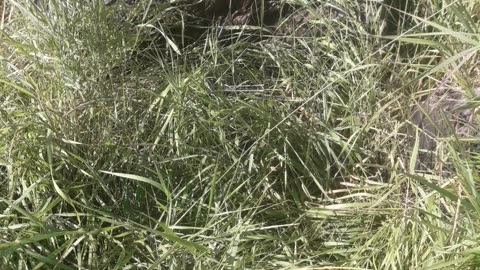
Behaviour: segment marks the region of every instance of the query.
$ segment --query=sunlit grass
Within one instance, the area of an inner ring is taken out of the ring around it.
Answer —
[[[280,31],[265,30],[259,39],[258,29],[213,25],[193,43],[169,29],[171,16],[180,12],[163,5],[140,5],[131,12],[121,5],[110,7],[78,1],[50,1],[49,12],[36,10],[31,4],[9,0],[14,12],[2,23],[0,59],[0,269],[469,269],[479,265],[479,221],[477,137],[435,137],[434,165],[421,171],[417,169],[428,149],[421,148],[422,126],[411,119],[413,107],[443,84],[460,86],[467,91],[477,82],[478,20],[474,15],[479,4],[433,1],[408,2],[406,10],[391,13],[403,16],[396,35],[385,36],[387,5],[336,2],[329,5],[315,2],[296,6],[305,16],[302,26],[294,33],[290,31],[296,18],[285,18]],[[476,109],[476,99],[466,107]]]

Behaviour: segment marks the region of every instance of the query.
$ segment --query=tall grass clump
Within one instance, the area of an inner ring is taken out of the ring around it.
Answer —
[[[141,0],[133,7],[121,2],[106,7],[102,1],[39,1],[41,5],[9,0],[0,35],[0,269],[475,269],[479,264],[478,154],[476,133],[466,139],[453,129],[452,136],[432,136],[436,149],[422,149],[420,141],[425,129],[411,119],[413,106],[422,104],[441,85],[456,85],[469,92],[478,81],[478,4],[473,2],[422,0],[394,3],[335,1],[330,3],[289,1],[292,10],[274,27],[234,26],[212,21],[206,29],[185,14],[180,3],[167,4]],[[465,108],[476,110],[477,100],[470,92]],[[426,155],[435,157],[428,169],[418,169]]]

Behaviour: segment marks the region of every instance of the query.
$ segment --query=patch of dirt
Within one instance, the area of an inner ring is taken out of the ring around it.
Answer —
[[[437,145],[437,139],[446,138],[456,135],[461,139],[463,139],[478,135],[479,129],[475,116],[479,114],[476,110],[469,108],[471,103],[472,98],[480,97],[480,87],[475,87],[469,94],[466,90],[459,87],[447,87],[445,86],[435,90],[426,100],[413,107],[412,114],[410,120],[415,127],[409,131],[410,136],[415,137],[416,131],[416,127],[420,128],[419,137],[419,148],[428,151],[436,151]],[[434,158],[433,154],[421,154],[420,161],[427,168],[434,163]]]
[[[279,1],[271,0],[237,0],[233,1],[229,0],[211,0],[207,1],[203,1],[190,7],[190,12],[196,16],[209,20],[217,19],[222,20],[226,23],[232,25],[245,25],[243,24],[258,25],[263,24],[268,25],[272,25],[276,23],[280,17],[281,10]]]
[[[272,25],[276,23],[280,17],[282,4],[277,0],[214,0],[192,1],[183,0],[171,2],[171,6],[175,6],[189,14],[190,16],[207,21],[220,21],[223,23],[230,25],[243,25],[247,24],[252,25],[260,25],[258,24]],[[142,0],[124,0],[126,4],[131,5],[141,4]],[[105,4],[109,6],[117,3],[117,0],[105,0]],[[167,3],[169,1],[158,1],[153,1],[157,4]]]

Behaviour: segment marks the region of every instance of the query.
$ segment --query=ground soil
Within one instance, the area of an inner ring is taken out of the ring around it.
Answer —
[[[469,138],[473,136],[478,136],[478,126],[475,119],[476,111],[468,106],[471,99],[480,96],[480,87],[475,87],[469,94],[467,90],[460,87],[442,86],[434,90],[425,100],[414,106],[411,115],[410,120],[413,125],[413,129],[408,132],[413,141],[416,136],[416,129],[420,128],[418,135],[419,149],[427,152],[421,152],[419,157],[420,159],[417,165],[417,169],[432,169],[433,164],[436,164],[434,152],[437,152],[438,140],[447,139],[455,135],[458,139]]]
[[[196,16],[209,20],[216,19],[223,20],[227,23],[233,25],[255,24],[257,25],[262,24],[271,25],[276,23],[280,17],[281,10],[279,2],[274,0],[237,0],[233,1],[229,0],[211,0],[207,1],[203,1],[190,7],[189,11]]]
[[[279,0],[205,0],[201,1],[183,0],[179,0],[171,2],[172,5],[177,7],[192,17],[210,22],[215,21],[220,21],[223,23],[230,25],[242,25],[246,24],[253,25],[274,25],[279,19],[286,6],[287,5],[281,4]],[[142,0],[124,0],[125,3],[129,5],[135,5],[140,4]],[[109,6],[121,1],[113,0],[103,0]],[[166,0],[158,0],[153,3],[160,3],[167,2]]]

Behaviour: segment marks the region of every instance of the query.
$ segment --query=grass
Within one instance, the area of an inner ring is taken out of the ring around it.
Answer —
[[[329,5],[314,1],[298,5],[296,11],[309,14],[300,30],[288,32],[294,19],[284,18],[285,33],[266,32],[258,39],[258,28],[211,27],[193,43],[171,32],[179,11],[163,5],[149,6],[146,1],[131,12],[120,5],[110,7],[73,0],[50,1],[49,12],[40,11],[22,1],[9,0],[4,7],[1,25],[0,76],[0,269],[477,269],[480,265],[480,202],[478,198],[479,158],[475,148],[479,138],[436,137],[435,162],[426,172],[416,169],[426,150],[420,148],[421,126],[411,131],[411,109],[441,84],[447,83],[469,89],[478,82],[478,2],[470,1],[407,0],[400,11],[383,4],[334,1]],[[469,107],[478,106],[474,98]],[[398,19],[387,20],[390,13]]]

